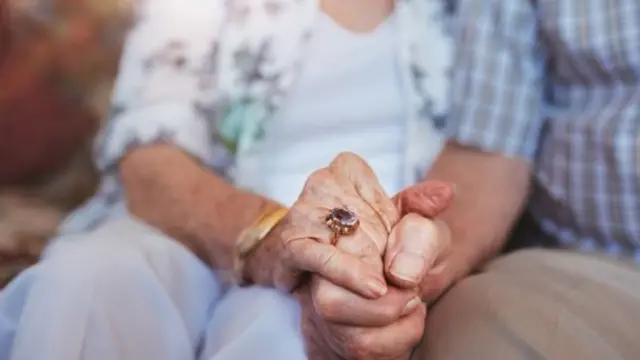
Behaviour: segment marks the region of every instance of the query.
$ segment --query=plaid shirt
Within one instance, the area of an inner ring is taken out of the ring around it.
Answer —
[[[543,230],[561,246],[629,255],[640,261],[640,0],[459,0],[458,50],[453,85],[452,110],[448,127],[449,134],[459,142],[493,152],[526,158],[535,166],[535,189],[529,208]]]

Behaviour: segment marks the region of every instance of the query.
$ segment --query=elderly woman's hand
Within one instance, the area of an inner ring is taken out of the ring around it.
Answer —
[[[303,282],[302,275],[311,273],[316,274],[338,286],[370,299],[377,298],[385,294],[387,290],[381,254],[385,248],[389,234],[399,218],[397,208],[378,183],[377,179],[370,167],[359,157],[350,153],[342,153],[327,167],[319,170],[310,176],[301,194],[286,216],[267,236],[260,245],[247,259],[247,271],[251,279],[258,284],[274,284],[280,289],[291,291]],[[338,237],[336,247],[332,243],[332,232],[324,220],[333,208],[347,208],[359,218],[359,226],[355,234]]]

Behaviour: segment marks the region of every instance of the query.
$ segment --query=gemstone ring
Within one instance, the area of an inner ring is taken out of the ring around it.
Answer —
[[[339,236],[354,234],[358,228],[360,223],[358,217],[354,212],[343,207],[341,208],[333,208],[326,217],[325,220],[326,224],[332,232],[331,244],[336,245]]]

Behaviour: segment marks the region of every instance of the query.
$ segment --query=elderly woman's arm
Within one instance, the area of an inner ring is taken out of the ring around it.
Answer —
[[[124,185],[128,208],[133,214],[166,233],[186,246],[202,259],[213,267],[227,269],[231,268],[234,245],[242,230],[247,229],[264,210],[275,205],[275,202],[255,194],[237,189],[222,178],[202,167],[188,155],[171,145],[153,145],[135,150],[123,158],[120,167],[121,178]]]
[[[97,145],[97,165],[106,176],[117,177],[124,189],[128,208],[136,216],[172,236],[214,267],[229,268],[231,261],[232,245],[241,230],[249,225],[270,201],[255,195],[237,190],[218,176],[206,170],[204,165],[211,162],[211,155],[225,150],[212,141],[210,122],[199,105],[217,93],[210,80],[216,77],[210,64],[215,59],[212,49],[223,20],[224,8],[220,2],[192,0],[187,1],[168,0],[160,2],[140,2],[136,24],[128,36],[113,97],[112,117],[108,121]]]
[[[121,179],[125,187],[127,205],[132,213],[181,242],[205,261],[216,268],[230,269],[234,245],[241,231],[250,226],[263,210],[270,206],[276,205],[273,201],[249,192],[239,190],[218,176],[204,168],[186,154],[171,145],[154,145],[133,151],[124,158],[120,166]]]

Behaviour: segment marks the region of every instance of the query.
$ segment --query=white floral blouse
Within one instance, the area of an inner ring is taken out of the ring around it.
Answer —
[[[112,114],[96,145],[97,164],[103,175],[101,189],[91,201],[69,218],[62,231],[82,231],[98,224],[109,215],[122,199],[116,168],[121,157],[132,148],[154,142],[167,142],[183,149],[217,172],[233,180],[234,163],[250,152],[261,139],[264,125],[278,108],[297,75],[316,15],[320,12],[317,0],[164,0],[141,2],[136,24],[128,38],[114,95]],[[408,106],[406,159],[404,176],[407,183],[416,181],[430,161],[435,147],[439,148],[443,142],[436,127],[443,122],[447,103],[452,42],[449,33],[449,14],[446,0],[397,0],[395,10],[400,28],[397,53]]]

